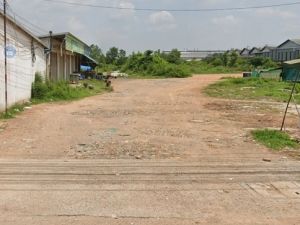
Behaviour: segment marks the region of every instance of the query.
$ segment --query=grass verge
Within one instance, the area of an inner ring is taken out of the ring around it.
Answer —
[[[91,96],[107,91],[111,91],[111,88],[107,88],[105,83],[103,81],[93,80],[85,80],[76,85],[71,85],[67,82],[62,81],[60,82],[47,82],[45,83],[38,81],[33,84],[32,93],[32,97],[31,101],[35,104],[45,102],[63,101],[67,101],[76,100]]]
[[[0,119],[11,119],[13,118],[18,114],[24,111],[26,107],[28,107],[32,104],[28,103],[23,103],[25,104],[17,104],[8,109],[8,113],[4,112],[0,114]]]
[[[278,81],[273,79],[253,78],[225,78],[220,81],[211,85],[204,89],[205,93],[212,97],[217,97],[230,99],[247,100],[266,100],[282,102],[286,102],[289,98],[290,92],[292,88],[292,83]],[[300,103],[300,90],[299,86],[296,90],[295,98],[298,103]]]
[[[76,85],[71,85],[66,82],[42,82],[41,78],[37,78],[32,87],[32,98],[30,103],[21,104],[17,104],[13,106],[9,109],[7,113],[0,113],[0,119],[12,119],[18,114],[24,111],[28,107],[32,104],[36,104],[48,102],[63,101],[69,101],[76,100],[91,96],[105,92],[112,91],[111,87],[107,88],[105,83],[103,81],[93,80],[88,80],[82,81]]]
[[[280,131],[266,129],[264,130],[258,130],[252,131],[252,134],[255,140],[269,148],[275,150],[282,150],[286,148],[290,148],[295,149],[299,148],[300,146],[297,140],[292,139],[288,134]]]

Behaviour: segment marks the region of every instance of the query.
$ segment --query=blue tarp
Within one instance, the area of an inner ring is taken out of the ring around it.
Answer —
[[[83,72],[87,72],[92,71],[92,67],[90,66],[85,66],[81,65],[80,68],[81,71]]]

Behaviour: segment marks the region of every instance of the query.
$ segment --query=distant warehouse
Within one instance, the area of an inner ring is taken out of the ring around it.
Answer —
[[[250,51],[248,48],[244,48],[240,53],[241,58],[242,57],[253,57],[258,56],[271,58],[273,60],[277,62],[281,62],[298,59],[300,58],[300,39],[290,39],[276,47],[274,47],[266,45],[265,47],[261,48],[253,47]]]
[[[46,47],[42,41],[25,28],[13,18],[7,15],[7,45],[5,50],[4,47],[4,31],[3,26],[0,26],[0,37],[1,35],[0,49],[0,111],[5,110],[5,81],[4,56],[7,55],[7,76],[8,80],[7,84],[8,102],[8,106],[11,106],[17,103],[31,99],[31,87],[35,77],[35,73],[39,72],[44,78],[46,73],[46,56],[43,51]],[[4,16],[2,11],[0,11],[0,24],[4,24]]]
[[[226,52],[227,51],[219,50],[183,50],[185,51],[180,51],[181,55],[181,59],[186,60],[184,61],[189,61],[196,60],[194,61],[201,60],[202,60],[206,58],[215,54],[222,54]],[[163,52],[167,54],[171,52],[169,51],[165,51]]]
[[[283,62],[285,61],[297,59],[300,57],[300,39],[292,39],[286,41],[273,50],[273,58],[271,58],[275,61]]]

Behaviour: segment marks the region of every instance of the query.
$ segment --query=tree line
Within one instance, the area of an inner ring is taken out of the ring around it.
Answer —
[[[244,58],[239,55],[237,51],[234,50],[228,51],[222,54],[214,54],[200,61],[186,61],[182,60],[180,51],[174,49],[167,53],[159,50],[155,51],[151,50],[147,50],[144,52],[134,52],[129,55],[128,56],[125,50],[114,47],[110,48],[105,54],[100,47],[96,45],[91,45],[91,56],[99,63],[98,70],[108,72],[106,71],[120,70],[129,74],[130,75],[147,76],[170,77],[186,77],[192,74],[211,73],[232,73],[237,72],[250,71],[256,68],[275,68],[279,65],[269,58],[259,57]]]

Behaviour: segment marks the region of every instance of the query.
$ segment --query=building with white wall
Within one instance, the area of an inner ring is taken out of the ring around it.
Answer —
[[[7,45],[6,49],[7,59],[7,70],[8,84],[7,88],[8,98],[8,106],[11,106],[17,103],[25,102],[31,98],[31,89],[36,73],[38,72],[45,77],[46,73],[46,60],[45,49],[46,47],[41,40],[36,37],[29,31],[12,18],[8,16],[7,19]],[[4,58],[5,54],[4,45],[4,15],[0,10],[0,83],[0,111],[5,110],[5,81]]]

